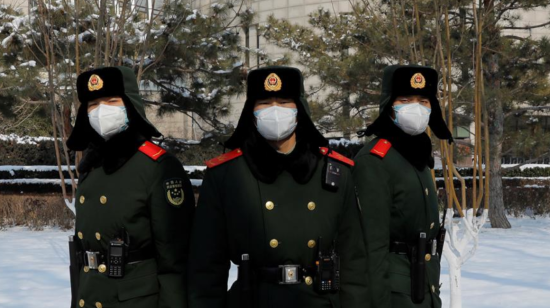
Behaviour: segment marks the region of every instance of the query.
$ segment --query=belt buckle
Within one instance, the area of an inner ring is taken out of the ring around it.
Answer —
[[[300,274],[301,266],[299,265],[278,265],[281,270],[281,279],[278,284],[287,285],[297,284],[301,283],[301,278]]]
[[[99,256],[99,252],[96,252],[86,251],[86,256],[89,269],[98,269],[99,259],[98,261]]]

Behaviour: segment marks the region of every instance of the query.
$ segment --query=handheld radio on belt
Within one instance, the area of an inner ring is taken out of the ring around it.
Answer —
[[[322,239],[320,236],[318,239],[319,251],[317,259],[315,262],[316,267],[315,288],[316,291],[321,293],[328,292],[338,291],[340,287],[340,260],[339,256],[335,253],[335,241],[333,242],[333,246],[329,254],[323,254],[321,248],[321,243]]]
[[[120,232],[118,237],[114,239],[109,242],[107,265],[108,265],[108,276],[112,278],[120,278],[124,277],[125,271],[124,272],[127,256],[128,256],[129,236],[125,229],[121,228]]]

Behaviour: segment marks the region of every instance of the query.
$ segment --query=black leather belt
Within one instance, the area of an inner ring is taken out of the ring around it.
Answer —
[[[394,242],[390,242],[390,250],[389,248],[390,253],[393,253],[401,255],[408,255],[414,245],[409,244],[405,242],[401,242],[393,241]],[[433,243],[433,239],[428,241],[426,247],[431,247]]]
[[[137,250],[129,251],[126,260],[126,264],[144,261],[155,257],[155,251],[153,246],[148,246],[144,248]],[[99,264],[106,263],[107,259],[107,255],[101,252],[85,251],[83,255],[83,264],[90,269],[97,269]]]

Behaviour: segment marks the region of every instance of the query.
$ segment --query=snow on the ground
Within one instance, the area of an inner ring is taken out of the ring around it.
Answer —
[[[75,232],[65,232],[54,229],[47,229],[43,231],[29,231],[25,228],[11,228],[6,231],[0,231],[0,308],[70,307],[70,288],[68,267],[69,261],[67,237]]]
[[[463,266],[463,308],[546,308],[550,307],[550,218],[531,219],[527,218],[510,218],[513,228],[509,230],[483,229],[480,238],[480,246],[475,256]],[[29,231],[25,228],[17,227],[0,232],[0,308],[69,307],[70,291],[68,267],[69,263],[67,239],[73,232],[50,229],[43,231]],[[443,307],[449,307],[449,276],[444,259],[441,279]],[[228,286],[236,279],[236,268],[232,266]]]
[[[16,165],[0,165],[0,171],[9,171],[7,172],[16,171],[24,171],[41,172],[54,171],[58,171],[58,167],[49,165],[34,165],[30,166]],[[183,166],[186,171],[191,173],[195,171],[203,171],[208,167],[204,166]],[[67,171],[69,167],[65,166],[62,166],[62,170]],[[75,169],[74,164],[70,169]]]
[[[184,166],[185,171],[186,171],[190,173],[197,171],[203,171],[207,169],[207,167],[205,166]]]
[[[361,141],[357,139],[353,140],[345,139],[346,138],[341,138],[339,139],[331,139],[329,140],[329,144],[332,146],[340,146],[347,147],[351,145],[361,145],[362,143]]]
[[[24,171],[39,172],[58,171],[58,166],[44,165],[34,165],[30,166],[16,165],[3,165],[1,166],[0,167],[0,171]],[[64,165],[62,168],[63,171],[67,171],[68,167]],[[76,166],[71,166],[71,169],[74,170]]]
[[[15,171],[30,171],[37,172],[58,171],[58,166],[43,166],[39,165],[33,166],[5,165],[2,166],[0,166],[0,171],[5,171],[10,172],[11,176],[15,176]],[[0,179],[0,184],[52,184],[61,185],[61,180],[57,178],[55,179]],[[206,170],[207,166],[183,166],[185,171],[189,173],[192,173],[196,171],[202,171]],[[202,184],[202,179],[191,179],[191,184],[196,187],[200,187]],[[71,180],[66,178],[65,183],[67,184],[71,184]],[[62,166],[63,170],[66,171],[68,170],[68,166]],[[78,183],[78,178],[74,180]],[[71,166],[72,170],[76,167]]]
[[[550,168],[550,164],[502,164],[501,167],[504,169],[512,168],[517,166],[520,165],[519,170],[523,171],[527,169],[542,168]],[[434,169],[437,170],[441,170],[442,166],[440,157],[436,157],[435,160],[435,164]],[[470,169],[471,167],[470,168],[462,167],[457,167],[456,169],[460,171],[461,170]],[[483,169],[485,169],[485,165],[483,163]]]
[[[0,184],[50,184],[61,185],[62,181],[59,179],[36,179],[30,178],[28,179],[15,179],[3,180],[5,179],[0,180]],[[65,183],[69,185],[73,182],[69,179],[65,179]],[[77,178],[75,181],[78,182]]]
[[[462,284],[463,308],[518,308],[522,307],[537,308],[550,308],[550,218],[541,218],[537,219],[525,218],[519,219],[509,218],[513,228],[508,230],[500,229],[490,229],[489,223],[481,230],[480,239],[480,245],[474,257],[464,264],[462,268]],[[441,282],[443,283],[441,296],[444,303],[444,307],[448,307],[450,294],[448,270],[446,260],[443,260]]]
[[[18,144],[37,144],[38,142],[45,141],[52,141],[55,139],[52,137],[39,137],[23,136],[19,136],[15,134],[6,135],[2,134],[0,134],[0,141],[14,141]]]
[[[504,179],[509,180],[513,179],[518,180],[546,180],[550,179],[550,177],[545,176],[543,177],[524,177],[520,176],[508,177],[505,176],[501,178]],[[473,176],[462,176],[462,179],[466,180],[470,180],[473,179]],[[443,177],[436,177],[435,180],[438,181],[443,181],[446,179]],[[457,177],[453,177],[454,180],[458,180],[458,178]],[[475,178],[479,179],[479,175]]]
[[[524,165],[518,164],[502,164],[502,166],[501,166],[503,169],[515,167],[519,165],[520,165],[520,170],[530,169],[537,168],[550,168],[550,165],[548,164],[522,164]]]

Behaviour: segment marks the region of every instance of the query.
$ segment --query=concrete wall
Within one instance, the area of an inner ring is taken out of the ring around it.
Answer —
[[[520,20],[516,23],[515,27],[520,27],[540,25],[545,23],[550,22],[550,9],[545,9],[543,10],[523,11],[521,14]],[[527,37],[530,36],[534,39],[540,39],[545,36],[550,36],[550,24],[549,26],[538,28],[531,30],[506,30],[505,32],[506,34],[515,35],[523,37]]]
[[[201,138],[202,134],[198,128],[194,125],[191,117],[179,112],[159,117],[157,114],[158,107],[147,107],[146,114],[148,118],[165,137],[186,139],[191,140],[196,140]]]

